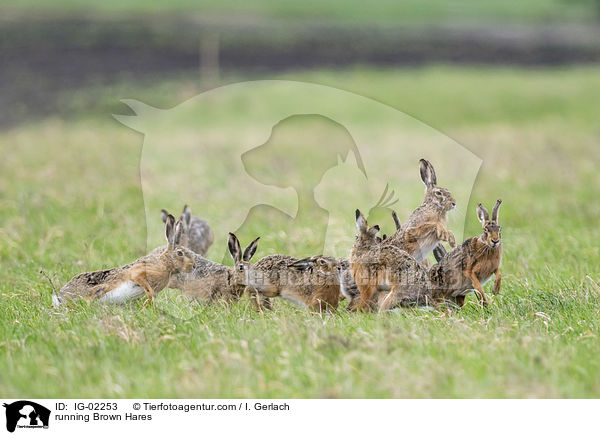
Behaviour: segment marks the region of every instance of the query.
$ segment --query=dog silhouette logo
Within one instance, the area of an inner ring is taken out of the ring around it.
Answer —
[[[45,407],[32,401],[21,400],[8,404],[2,404],[6,409],[6,427],[9,432],[14,432],[16,428],[48,428],[51,411]]]

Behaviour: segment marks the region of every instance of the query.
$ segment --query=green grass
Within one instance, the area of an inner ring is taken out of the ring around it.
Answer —
[[[533,22],[562,21],[568,20],[587,21],[594,17],[595,0],[581,0],[574,2],[568,2],[564,0],[532,0],[525,2],[517,0],[498,0],[482,2],[475,0],[462,0],[451,2],[440,0],[410,0],[406,1],[382,0],[371,3],[366,8],[364,2],[356,0],[337,0],[325,2],[314,0],[299,2],[290,1],[274,2],[263,0],[249,2],[238,0],[204,0],[200,2],[191,0],[175,0],[170,2],[133,0],[109,1],[92,3],[81,0],[57,0],[42,3],[30,0],[8,0],[3,2],[2,9],[7,13],[48,13],[63,14],[68,13],[123,14],[175,13],[195,14],[199,17],[242,17],[246,20],[267,19],[292,19],[329,20],[344,22],[376,23],[385,25],[410,24],[423,24],[450,21],[502,21]]]
[[[124,264],[146,252],[146,222],[138,167],[143,137],[108,118],[112,101],[101,101],[94,111],[66,119],[47,119],[0,132],[0,262],[0,390],[5,397],[541,397],[600,397],[600,229],[598,120],[600,116],[600,66],[581,68],[525,70],[434,67],[422,69],[373,70],[364,68],[334,71],[288,73],[283,78],[304,79],[355,91],[390,104],[441,130],[484,159],[468,206],[467,235],[479,234],[479,226],[472,211],[480,200],[490,205],[496,197],[504,198],[501,220],[505,250],[502,292],[485,311],[471,301],[463,310],[428,312],[406,310],[383,315],[339,313],[321,318],[280,300],[264,317],[252,311],[246,299],[230,307],[191,304],[172,290],[161,292],[154,307],[143,310],[141,302],[115,307],[81,304],[72,310],[56,312],[50,305],[52,288],[45,275],[58,287],[80,271]],[[127,82],[97,94],[137,98],[166,108],[199,91],[192,78],[177,78],[151,89]],[[206,217],[219,207],[235,208],[224,196],[222,203],[208,205]],[[256,256],[272,251],[275,242],[266,237]],[[90,95],[69,96],[72,105],[82,104]],[[265,221],[261,233],[268,235],[271,223]],[[364,123],[381,124],[382,120],[365,118]],[[210,254],[214,256],[223,248],[214,246]]]

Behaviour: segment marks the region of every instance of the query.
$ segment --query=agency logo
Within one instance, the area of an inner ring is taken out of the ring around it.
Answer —
[[[6,427],[9,432],[14,432],[16,428],[24,429],[48,428],[51,411],[43,406],[31,401],[22,400],[7,404],[2,404],[6,409]]]
[[[140,161],[140,178],[146,215],[148,251],[162,244],[164,231],[161,210],[180,210],[185,203],[197,215],[196,236],[203,243],[201,255],[222,264],[234,266],[226,242],[231,231],[245,244],[260,236],[259,258],[276,252],[301,259],[320,254],[347,259],[356,237],[355,209],[363,210],[368,221],[379,226],[381,236],[394,234],[398,228],[424,200],[420,161],[424,158],[433,165],[443,187],[449,189],[458,206],[448,216],[447,226],[461,241],[467,214],[467,206],[482,160],[449,137],[409,115],[375,100],[336,88],[309,83],[278,80],[265,80],[230,84],[201,93],[169,109],[159,109],[135,100],[122,100],[134,115],[113,115],[117,120],[144,135]],[[169,304],[170,315],[189,319],[197,310],[179,309],[190,304]]]

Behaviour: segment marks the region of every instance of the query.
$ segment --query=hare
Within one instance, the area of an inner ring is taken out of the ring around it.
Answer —
[[[88,300],[98,300],[104,303],[121,303],[147,295],[149,301],[153,301],[155,295],[166,287],[171,277],[183,271],[190,271],[193,264],[192,253],[180,245],[183,232],[183,223],[179,220],[176,225],[173,215],[168,215],[165,220],[166,236],[168,243],[167,247],[143,257],[127,265],[111,269],[79,274],[73,278],[59,290],[58,294],[53,295],[53,305],[58,306],[66,300],[72,300],[78,297]]]
[[[435,171],[431,163],[424,159],[420,159],[420,172],[421,178],[426,187],[423,203],[413,211],[405,223],[401,225],[396,215],[392,214],[398,231],[386,239],[385,243],[396,246],[413,256],[421,263],[440,241],[446,241],[454,248],[456,244],[454,234],[446,228],[446,213],[455,208],[456,202],[451,193],[446,189],[438,186]]]
[[[214,234],[207,221],[199,217],[192,215],[190,207],[186,204],[184,207],[180,218],[183,223],[184,232],[181,244],[199,255],[205,256],[214,240]],[[164,208],[161,212],[163,223],[166,222],[166,219],[169,214]]]
[[[230,250],[237,259],[236,273],[245,283],[253,301],[257,305],[262,302],[264,307],[271,307],[267,298],[280,297],[318,312],[336,309],[340,299],[340,275],[342,270],[339,260],[333,257],[320,255],[298,259],[285,255],[276,254],[265,257],[254,264],[248,263],[252,255],[242,254],[239,243],[235,235],[230,233]]]
[[[440,254],[439,262],[430,269],[430,277],[434,290],[443,297],[454,299],[459,306],[463,306],[465,297],[464,290],[474,289],[482,304],[487,306],[488,302],[482,286],[495,274],[495,279],[493,290],[494,295],[500,292],[501,284],[501,275],[500,270],[502,254],[501,228],[498,224],[499,208],[502,202],[499,198],[492,210],[491,220],[486,208],[480,203],[477,208],[477,216],[483,227],[483,233],[479,236],[469,238],[452,251],[445,253],[443,248],[435,250]]]
[[[231,234],[228,243],[229,251],[235,263],[233,268],[211,261],[198,254],[193,254],[193,267],[190,271],[173,276],[168,285],[170,288],[179,289],[186,295],[202,302],[211,302],[222,301],[226,302],[239,300],[243,294],[246,286],[244,282],[244,278],[240,273],[236,273],[242,263],[250,260],[256,250],[259,238],[255,239],[246,249],[242,255],[238,256],[241,251],[235,244],[232,239],[237,240],[235,236]]]
[[[395,300],[411,300],[415,303],[427,303],[428,296],[426,282],[427,284],[427,269],[408,253],[394,245],[378,242],[377,237],[379,226],[368,227],[367,222],[362,213],[357,208],[356,213],[356,224],[358,231],[358,235],[350,253],[349,261],[351,273],[360,294],[360,301],[356,304],[351,299],[352,309],[356,311],[372,310],[381,298],[379,292],[386,291],[395,295]]]

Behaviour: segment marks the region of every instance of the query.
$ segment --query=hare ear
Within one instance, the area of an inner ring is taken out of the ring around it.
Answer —
[[[502,202],[501,198],[500,200],[499,198],[493,208],[492,213],[492,221],[496,223],[498,223],[499,209],[500,206]]]
[[[359,209],[356,209],[355,215],[356,217],[356,225],[359,232],[366,232],[367,230],[367,222],[364,216],[360,211]]]
[[[301,259],[294,262],[288,265],[287,267],[293,269],[300,271],[304,271],[310,269],[313,265],[313,260],[310,256],[305,258]]]
[[[167,210],[163,209],[161,209],[161,218],[164,224],[165,223],[166,223],[169,212]]]
[[[260,237],[258,237],[250,243],[245,249],[242,257],[244,261],[250,261],[250,260],[256,252],[258,244]]]
[[[178,220],[175,225],[174,236],[174,246],[178,246],[182,244],[181,243],[184,231],[183,222],[180,220]]]
[[[421,178],[423,182],[427,188],[431,188],[437,184],[437,180],[434,168],[430,162],[424,159],[420,159],[420,170]]]
[[[175,218],[170,214],[168,214],[166,218],[165,227],[165,233],[168,244],[168,249],[173,249],[174,245],[174,241],[175,231],[174,233]]]
[[[396,231],[399,231],[401,228],[401,223],[395,211],[392,211],[392,217],[394,221],[396,227]]]
[[[477,216],[482,225],[486,223],[485,222],[489,220],[489,215],[487,209],[480,203],[479,202],[477,209]]]
[[[186,227],[189,227],[191,220],[191,210],[187,204],[186,204],[182,212],[181,218],[184,223],[185,223]]]
[[[435,258],[438,263],[444,258],[447,253],[446,249],[444,248],[442,244],[438,243],[435,247],[433,251],[433,254]]]
[[[236,264],[240,262],[242,258],[241,246],[240,245],[238,238],[233,233],[229,233],[228,242],[228,247],[230,254],[232,258]]]

